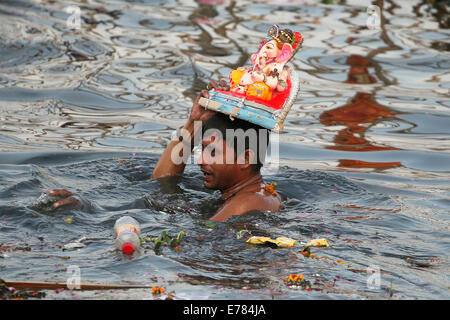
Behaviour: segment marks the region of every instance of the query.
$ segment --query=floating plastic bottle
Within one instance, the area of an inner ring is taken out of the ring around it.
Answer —
[[[132,254],[140,248],[140,226],[138,221],[133,218],[129,216],[124,216],[117,220],[114,226],[115,234],[116,238],[115,243],[117,249],[122,251],[125,254]]]

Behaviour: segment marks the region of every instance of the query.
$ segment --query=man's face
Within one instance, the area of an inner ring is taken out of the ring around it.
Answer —
[[[198,160],[198,164],[203,174],[204,185],[208,188],[215,189],[224,190],[232,186],[239,181],[240,167],[237,163],[234,151],[222,138],[215,134],[211,134],[203,138],[202,143],[202,153]]]

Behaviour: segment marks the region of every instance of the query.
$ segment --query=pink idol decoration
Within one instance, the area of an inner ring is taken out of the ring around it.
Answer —
[[[227,114],[232,118],[237,117],[276,131],[282,131],[283,123],[294,101],[299,89],[299,80],[293,69],[286,65],[301,47],[303,42],[303,36],[298,32],[294,32],[289,29],[282,29],[277,25],[273,25],[260,45],[257,53],[251,55],[252,68],[239,68],[230,72],[230,91],[211,89],[209,99],[202,98],[199,103],[206,108]]]
[[[259,51],[251,56],[252,65],[251,69],[242,68],[232,71],[230,75],[230,86],[232,92],[245,93],[266,100],[271,100],[273,92],[282,92],[286,89],[289,76],[289,70],[285,65],[290,60],[300,47],[303,39],[300,33],[292,33],[290,29],[280,30],[278,25],[274,25],[269,31],[266,38],[261,42]]]

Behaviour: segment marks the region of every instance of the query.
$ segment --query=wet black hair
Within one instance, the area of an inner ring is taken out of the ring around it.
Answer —
[[[256,155],[256,163],[252,164],[252,168],[255,172],[259,172],[264,163],[266,153],[270,137],[270,130],[250,122],[235,118],[232,120],[229,115],[226,115],[222,113],[216,113],[203,124],[202,131],[203,135],[208,130],[218,130],[221,134],[223,138],[229,146],[233,146],[235,154],[235,159],[239,156],[238,152],[242,150],[242,149],[238,150],[238,136],[233,135],[235,141],[227,141],[227,129],[236,130],[243,129],[245,145],[243,150],[251,149],[253,149],[253,147],[262,148],[261,150],[253,150]],[[250,130],[256,130],[257,146],[250,143],[250,138],[247,134]]]

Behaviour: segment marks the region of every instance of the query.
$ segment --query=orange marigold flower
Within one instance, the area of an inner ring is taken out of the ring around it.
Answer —
[[[265,185],[264,190],[272,194],[272,195],[276,195],[277,193],[275,189],[277,185],[276,183],[272,183],[269,185]]]
[[[152,293],[155,294],[161,294],[165,292],[164,288],[160,287],[153,286],[152,289]]]
[[[285,282],[289,282],[294,283],[299,282],[306,279],[304,277],[302,274],[290,274],[289,277],[284,279]]]
[[[173,293],[168,293],[167,298],[166,296],[166,300],[173,300],[175,296],[174,295]]]
[[[311,285],[310,281],[306,280],[306,278],[301,274],[290,274],[287,279],[286,277],[284,280],[288,286],[294,285],[296,286],[300,286],[304,289],[308,291],[311,291]]]

